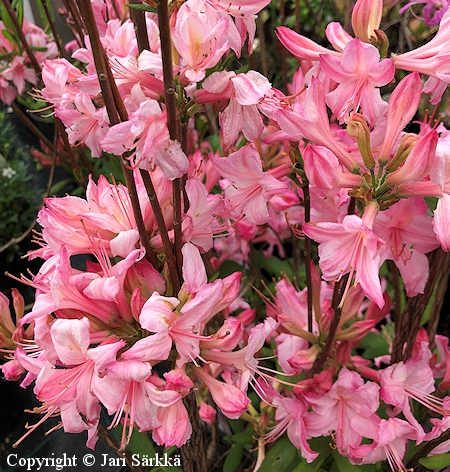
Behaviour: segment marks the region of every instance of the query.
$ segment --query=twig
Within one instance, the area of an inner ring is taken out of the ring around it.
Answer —
[[[440,313],[442,309],[445,295],[448,285],[450,273],[450,254],[448,252],[440,256],[440,260],[442,260],[442,268],[440,271],[440,278],[437,284],[433,306],[427,326],[428,337],[430,345],[430,349],[434,350],[434,341],[440,318]]]
[[[169,22],[168,0],[159,0],[157,4],[158,20],[160,36],[161,52],[163,66],[165,97],[167,121],[170,139],[181,141],[178,131],[176,102],[174,81],[173,74],[172,49],[171,33]],[[181,270],[182,264],[182,255],[181,251],[182,241],[181,221],[182,217],[181,198],[181,180],[175,179],[172,184],[172,189],[174,213],[173,223],[174,231],[174,253],[177,267]],[[179,276],[181,281],[181,272]]]
[[[20,236],[16,238],[12,238],[6,243],[2,246],[0,248],[0,253],[1,253],[7,249],[15,244],[19,243],[25,239],[33,229],[35,227],[36,223],[36,217],[24,233]]]
[[[144,50],[150,50],[150,44],[146,25],[145,14],[143,11],[132,8],[130,8],[130,13],[134,26],[137,41],[139,52],[140,53]],[[142,1],[138,0],[131,0],[131,5],[140,5]]]
[[[169,238],[164,218],[151,177],[149,172],[141,170],[141,174],[152,208],[162,241],[165,255],[168,266],[174,293],[178,293],[181,285],[177,275],[178,273],[175,260],[173,254],[172,245]]]
[[[389,261],[389,265],[390,271],[392,275],[392,282],[394,290],[394,294],[395,298],[394,303],[394,323],[396,327],[400,322],[401,310],[401,293],[399,276],[399,272],[393,261]]]
[[[262,20],[262,16],[258,15],[256,22],[258,39],[259,39],[260,54],[261,66],[261,70],[264,76],[268,77],[268,71],[266,55],[267,55],[265,39],[264,24]]]
[[[422,468],[419,462],[419,459],[425,457],[435,448],[444,442],[450,439],[450,430],[448,430],[439,437],[435,439],[428,441],[424,446],[419,449],[416,453],[410,460],[407,465],[407,470],[416,470],[416,468]]]
[[[32,121],[20,108],[14,101],[11,106],[14,112],[19,118],[36,137],[40,140],[52,151],[53,146],[51,142]]]
[[[74,35],[80,48],[85,46],[84,39],[86,29],[84,23],[77,6],[73,0],[62,0],[68,12],[71,16],[73,21],[74,28],[77,34]]]
[[[334,316],[332,321],[330,327],[327,338],[325,342],[325,345],[319,357],[315,361],[311,370],[311,374],[317,373],[325,363],[329,355],[336,332],[341,318],[342,312],[342,308],[340,304],[342,297],[342,287],[346,286],[350,274],[346,274],[339,282],[336,282],[333,295],[332,306],[334,310]]]

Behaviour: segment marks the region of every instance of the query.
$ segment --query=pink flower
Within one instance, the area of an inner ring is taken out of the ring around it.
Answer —
[[[291,141],[295,141],[304,138],[327,148],[335,154],[341,164],[351,171],[355,171],[359,169],[359,165],[356,161],[337,141],[331,130],[325,102],[325,92],[323,86],[317,78],[313,77],[306,93],[306,99],[302,102],[295,102],[290,108],[281,108],[278,112],[276,119],[281,129],[289,135]]]
[[[180,64],[184,70],[183,74],[190,82],[197,82],[202,80],[205,76],[205,70],[214,67],[229,48],[227,40],[227,33],[229,22],[227,18],[221,16],[204,1],[200,0],[187,0],[180,8],[176,14],[175,24],[172,32],[174,45],[180,55]]]
[[[382,0],[372,1],[374,0],[358,0],[354,6],[352,13],[352,27],[355,34],[360,40],[370,44],[370,39],[375,36],[375,30],[379,29],[382,17],[383,9],[383,4]]]
[[[65,124],[70,144],[75,145],[83,143],[91,150],[92,157],[100,157],[102,153],[102,149],[99,143],[105,136],[109,128],[108,124],[105,120],[105,109],[97,109],[90,98],[86,93],[80,92],[73,98],[73,109],[68,107],[64,109],[57,108],[55,112],[56,116]]]
[[[155,165],[160,167],[166,177],[171,180],[182,176],[187,172],[189,165],[188,160],[178,141],[170,139],[166,121],[166,116],[156,101],[145,96],[139,84],[135,84],[132,90],[131,97],[127,103],[132,110],[127,121],[112,126],[100,144],[102,150],[118,155],[134,150],[132,160],[135,166],[147,170],[153,170]]]
[[[381,98],[378,88],[387,84],[394,78],[394,62],[389,59],[380,60],[379,52],[374,46],[364,43],[358,39],[353,39],[346,44],[341,58],[337,58],[329,54],[321,54],[320,59],[320,67],[330,78],[339,84],[337,88],[326,95],[327,102],[334,114],[341,122],[352,110],[357,111],[360,107],[369,124],[373,126],[386,111],[388,105]]]
[[[402,199],[387,210],[379,213],[376,218],[374,228],[376,232],[386,243],[385,252],[382,258],[393,260],[400,271],[408,296],[411,297],[423,292],[428,276],[429,266],[426,254],[436,248],[439,244],[432,232],[432,226],[433,218],[427,215],[428,209],[423,199],[418,198]]]
[[[201,103],[218,100],[229,99],[229,104],[219,116],[220,125],[223,132],[223,142],[226,149],[235,143],[241,130],[248,141],[254,142],[263,134],[264,126],[258,107],[265,97],[272,96],[271,85],[267,79],[258,72],[251,70],[245,74],[237,74],[231,71],[215,72],[204,81],[203,88],[196,95],[196,100]]]
[[[309,396],[313,411],[309,423],[311,436],[325,435],[328,431],[334,431],[336,447],[342,455],[352,457],[360,445],[363,437],[366,435],[367,429],[371,430],[377,423],[378,418],[375,413],[379,406],[379,386],[373,382],[365,383],[360,375],[344,367],[339,373],[338,378],[327,393],[315,397]]]
[[[152,437],[158,445],[163,445],[167,448],[174,446],[179,447],[185,444],[192,434],[192,427],[189,421],[188,413],[181,399],[168,407],[159,407],[157,414],[159,425],[153,428]]]
[[[417,441],[419,442],[423,440],[425,433],[420,425],[413,415],[411,408],[410,400],[413,399],[422,404],[432,411],[436,412],[443,415],[448,413],[445,407],[443,400],[430,394],[434,391],[434,379],[432,370],[429,364],[431,357],[431,353],[426,342],[420,342],[418,353],[404,363],[400,362],[392,365],[382,371],[380,377],[380,383],[381,387],[380,396],[385,402],[401,409],[405,417],[417,431]]]
[[[242,413],[246,411],[250,400],[243,391],[233,385],[222,382],[214,378],[203,369],[199,367],[195,367],[195,373],[197,376],[208,388],[215,403],[221,410],[225,416],[231,419],[239,419]]]
[[[366,208],[362,219],[355,215],[347,215],[341,224],[335,223],[307,223],[303,225],[303,231],[305,235],[320,243],[319,248],[320,265],[325,280],[340,280],[344,274],[350,273],[349,284],[355,273],[355,284],[360,283],[365,294],[381,308],[385,305],[378,273],[382,262],[381,257],[385,244],[372,230],[373,225],[378,209],[376,203],[370,203]]]
[[[319,453],[312,451],[307,441],[311,437],[308,432],[309,420],[309,416],[308,409],[304,402],[297,399],[284,397],[277,395],[273,400],[273,404],[276,408],[275,419],[279,423],[265,436],[269,442],[276,441],[286,431],[289,439],[301,452],[302,455],[309,464],[318,457]]]
[[[279,177],[285,176],[290,170],[286,167],[280,166],[279,168],[268,172],[263,172],[261,159],[257,151],[254,146],[248,144],[240,149],[240,150],[230,154],[227,158],[213,158],[211,159],[214,166],[222,176],[230,180],[233,183],[227,187],[225,191],[225,196],[229,201],[231,205],[233,213],[238,215],[244,209],[246,218],[250,223],[259,224],[263,224],[270,220],[267,204],[271,197],[277,194],[284,193],[288,188],[288,183],[280,181],[274,176],[279,170]]]
[[[362,445],[355,453],[352,457],[352,463],[359,464],[372,464],[387,459],[390,466],[393,472],[406,472],[411,469],[406,469],[403,460],[406,450],[406,444],[408,439],[416,439],[416,432],[415,428],[405,421],[397,418],[380,419],[379,425],[373,438],[370,435],[371,431],[366,431],[366,436],[370,437],[374,440],[373,444]]]

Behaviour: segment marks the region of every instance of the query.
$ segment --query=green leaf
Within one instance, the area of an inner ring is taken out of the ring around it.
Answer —
[[[440,470],[450,465],[450,454],[448,453],[446,454],[438,454],[430,457],[420,458],[419,461],[420,464],[428,469],[433,470]]]
[[[374,464],[356,466],[351,464],[348,459],[340,454],[337,450],[333,450],[332,454],[338,471],[341,472],[372,472],[374,469]]]
[[[30,49],[34,51],[45,52],[47,51],[47,47],[34,46],[30,45]]]
[[[157,13],[157,9],[149,5],[145,4],[126,4],[127,7],[131,9],[147,12]]]
[[[434,212],[435,208],[436,209],[438,201],[439,200],[438,197],[424,197],[425,202],[430,210]]]
[[[13,0],[11,4],[13,9],[16,11],[16,16],[21,27],[23,26],[24,10],[23,0]]]
[[[55,195],[62,191],[64,187],[68,184],[72,182],[72,180],[70,179],[64,179],[60,181],[53,185],[50,191],[50,195]]]
[[[267,454],[258,472],[286,472],[291,469],[292,463],[297,456],[297,449],[286,436],[284,436],[274,444]]]
[[[377,334],[373,332],[369,332],[362,340],[359,347],[364,350],[363,357],[366,359],[372,359],[376,357],[388,354],[389,350],[389,346],[385,339],[381,333]]]
[[[19,44],[18,40],[11,32],[7,30],[3,30],[2,33],[5,38],[9,41],[19,46]]]
[[[313,470],[309,464],[303,459],[292,472],[310,472]]]
[[[225,460],[223,468],[223,472],[235,472],[240,465],[242,461],[243,453],[243,449],[242,445],[238,444],[233,444],[231,447],[229,452]]]
[[[243,444],[253,444],[254,440],[254,432],[252,428],[251,430],[237,433],[231,436],[230,440],[234,443]]]

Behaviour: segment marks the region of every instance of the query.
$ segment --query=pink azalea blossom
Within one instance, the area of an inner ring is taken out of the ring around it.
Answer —
[[[180,66],[184,69],[183,74],[188,81],[197,82],[204,78],[206,69],[214,67],[229,48],[227,40],[228,19],[224,17],[220,18],[220,15],[211,8],[204,8],[208,5],[205,1],[199,0],[189,0],[183,4],[176,14],[175,24],[172,32],[174,44],[180,56]]]
[[[288,167],[281,166],[273,171],[263,172],[261,159],[255,147],[251,145],[246,145],[239,150],[231,154],[226,158],[212,158],[213,165],[223,177],[229,179],[232,183],[225,191],[225,196],[230,203],[234,214],[238,214],[244,210],[246,218],[250,223],[259,224],[265,224],[269,219],[269,213],[267,207],[267,203],[274,195],[284,193],[288,188],[287,182],[280,181],[277,177],[284,177],[289,171]]]
[[[245,74],[237,74],[232,71],[215,72],[204,81],[202,90],[198,91],[195,96],[197,101],[201,103],[218,100],[229,99],[229,103],[225,110],[218,116],[223,135],[224,146],[229,149],[236,141],[241,130],[248,141],[254,142],[263,134],[264,125],[258,107],[265,97],[272,96],[271,85],[267,79],[259,73],[251,70]]]
[[[372,429],[378,418],[376,412],[379,406],[379,386],[373,382],[365,383],[360,375],[344,367],[340,372],[338,378],[328,392],[315,398],[309,396],[313,411],[309,422],[310,428],[309,433],[313,436],[320,436],[329,431],[335,431],[333,436],[339,453],[351,457],[359,447],[367,429]]]
[[[411,198],[400,201],[387,210],[379,213],[376,218],[374,225],[375,232],[386,242],[384,258],[393,260],[400,271],[408,296],[411,297],[423,292],[428,276],[429,265],[426,254],[436,248],[439,244],[432,232],[432,224],[433,220],[428,214],[428,208],[423,200],[419,198]]]
[[[350,273],[349,284],[355,274],[355,284],[360,283],[365,294],[381,308],[385,304],[378,274],[381,263],[381,255],[386,243],[378,237],[372,230],[373,224],[378,211],[376,203],[372,203],[367,206],[362,219],[355,215],[349,215],[344,218],[342,223],[307,223],[303,225],[303,233],[319,243],[319,262],[325,280],[340,280],[344,274]]]
[[[360,107],[369,124],[373,126],[385,112],[387,108],[386,102],[381,99],[380,92],[377,88],[387,84],[394,78],[394,62],[389,59],[380,60],[379,52],[374,46],[364,43],[358,39],[353,39],[346,44],[341,59],[329,54],[320,55],[320,67],[330,78],[339,84],[337,88],[326,95],[327,102],[334,114],[341,122],[352,110],[357,111]]]

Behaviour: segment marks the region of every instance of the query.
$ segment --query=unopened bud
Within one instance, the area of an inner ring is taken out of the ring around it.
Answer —
[[[396,170],[406,159],[416,144],[419,138],[416,134],[412,133],[408,133],[403,136],[399,147],[395,155],[386,167],[386,172],[392,172]]]
[[[352,25],[355,36],[359,38],[362,41],[367,43],[371,42],[371,37],[375,36],[375,30],[379,29],[382,16],[383,0],[358,0],[353,8],[352,17]]]
[[[357,144],[364,162],[365,166],[370,170],[375,167],[375,161],[371,150],[370,143],[370,131],[368,127],[367,122],[364,117],[360,114],[356,113],[352,113],[350,119],[347,123],[347,133],[352,137],[356,138]]]

